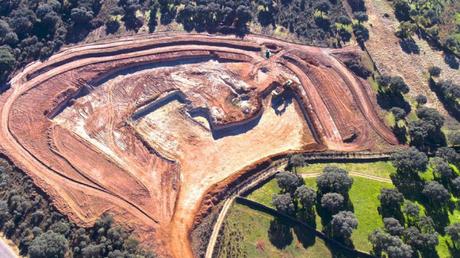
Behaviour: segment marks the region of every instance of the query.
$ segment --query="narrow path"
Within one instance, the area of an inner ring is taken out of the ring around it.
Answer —
[[[208,245],[205,256],[205,258],[212,258],[214,248],[218,238],[221,226],[223,223],[227,213],[230,207],[231,207],[236,196],[233,196],[225,201],[222,209],[213,228],[213,229]]]
[[[246,185],[245,185],[240,189],[233,195],[225,201],[224,205],[220,212],[217,220],[214,225],[212,233],[210,237],[206,251],[205,258],[212,258],[214,250],[219,234],[220,230],[225,219],[229,209],[232,205],[236,197],[240,196],[240,194],[247,192],[256,187],[262,182],[275,175],[279,169],[287,164],[287,161],[280,164],[265,171],[261,173],[254,179]]]

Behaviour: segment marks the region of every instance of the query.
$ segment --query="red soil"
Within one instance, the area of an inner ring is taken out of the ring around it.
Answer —
[[[159,37],[136,37],[95,44],[72,47],[62,51],[43,63],[37,62],[28,66],[12,80],[12,88],[0,97],[1,119],[0,150],[31,176],[35,183],[49,194],[58,209],[79,225],[90,226],[104,211],[113,213],[117,221],[134,230],[144,244],[152,246],[160,255],[179,257],[192,257],[188,232],[217,201],[219,192],[250,169],[274,156],[295,152],[332,150],[344,151],[373,150],[397,143],[393,135],[379,118],[369,86],[348,70],[339,59],[356,56],[360,52],[354,48],[337,50],[323,49],[292,44],[256,36],[248,36],[243,40],[227,37],[185,34]],[[286,93],[276,99],[270,94],[275,87],[281,88],[289,79],[291,83]],[[278,53],[268,59],[264,59],[263,52],[268,45]],[[285,98],[285,102],[276,104],[279,98]]]

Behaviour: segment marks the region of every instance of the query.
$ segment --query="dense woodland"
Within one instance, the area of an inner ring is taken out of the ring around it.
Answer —
[[[67,1],[49,0],[8,0],[6,1],[0,1],[0,83],[6,82],[5,81],[13,70],[23,66],[27,63],[39,59],[45,59],[60,48],[63,44],[81,41],[91,30],[104,24],[96,18],[101,6],[100,0],[71,0]]]
[[[32,258],[67,257],[79,257],[83,258],[98,257],[124,257],[129,258],[154,257],[151,253],[145,252],[138,247],[138,241],[122,228],[114,224],[110,215],[103,215],[92,228],[86,229],[77,226],[62,215],[53,207],[44,193],[38,189],[24,173],[13,167],[4,159],[0,159],[0,229],[6,236],[17,244],[22,255],[27,255]]]
[[[0,2],[0,84],[6,83],[12,72],[35,60],[47,58],[65,44],[80,42],[86,38],[91,31],[100,28],[109,34],[122,33],[121,31],[137,31],[144,26],[152,33],[160,25],[166,25],[174,23],[180,24],[185,31],[191,31],[215,33],[229,33],[242,36],[250,31],[252,25],[275,29],[281,26],[305,43],[321,46],[338,46],[350,40],[353,32],[357,35],[357,40],[362,43],[368,38],[367,30],[362,23],[367,17],[363,0],[347,0],[354,12],[353,20],[347,15],[341,0],[283,0],[279,1],[265,0],[135,0],[115,0],[111,1],[91,0],[8,0]]]

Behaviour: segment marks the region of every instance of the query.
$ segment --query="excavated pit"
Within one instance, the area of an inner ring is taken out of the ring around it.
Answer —
[[[189,238],[190,231],[217,201],[217,193],[239,176],[272,157],[297,152],[383,150],[398,142],[379,117],[374,96],[367,83],[356,76],[343,65],[340,56],[358,56],[360,51],[354,48],[335,50],[297,45],[251,35],[242,40],[229,37],[186,34],[168,36],[136,37],[68,48],[53,56],[48,61],[32,63],[12,80],[12,88],[0,97],[2,124],[0,138],[1,151],[31,176],[35,183],[49,194],[58,209],[79,225],[90,226],[104,212],[113,213],[116,221],[134,230],[143,244],[150,246],[161,255],[179,257],[192,257]],[[277,49],[276,54],[268,59],[263,58],[266,46]]]

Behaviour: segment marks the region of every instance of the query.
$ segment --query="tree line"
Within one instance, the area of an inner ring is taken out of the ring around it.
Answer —
[[[339,0],[284,0],[280,1],[262,0],[160,0],[119,0],[114,2],[97,0],[11,0],[0,2],[0,83],[5,83],[13,71],[34,60],[47,58],[64,44],[80,42],[94,29],[104,26],[107,33],[117,33],[122,26],[127,30],[137,31],[146,23],[151,33],[160,25],[166,25],[175,22],[183,26],[184,30],[189,31],[216,33],[216,32],[243,35],[249,32],[251,23],[264,27],[276,28],[282,26],[305,43],[323,46],[339,46],[351,38],[351,32],[348,26],[352,23]],[[368,37],[364,26],[360,23],[353,23],[353,30],[361,39]],[[354,17],[360,21],[368,18],[362,12]],[[104,15],[99,15],[104,6]]]
[[[353,179],[349,177],[347,171],[333,166],[324,167],[323,173],[317,179],[317,191],[311,187],[306,186],[302,177],[294,171],[281,171],[277,173],[276,180],[281,192],[273,196],[272,204],[277,210],[302,220],[314,228],[316,228],[316,223],[315,219],[317,213],[322,218],[323,230],[330,237],[351,247],[353,246],[350,238],[354,229],[358,227],[358,221],[352,211],[352,205],[348,193],[353,183]]]
[[[379,195],[380,205],[379,211],[382,216],[384,224],[383,229],[376,229],[368,237],[373,246],[373,254],[379,257],[437,257],[436,247],[439,243],[439,235],[447,234],[455,246],[454,249],[458,247],[460,232],[460,223],[450,223],[447,214],[451,209],[452,196],[460,196],[460,177],[454,170],[452,165],[459,166],[460,156],[453,148],[445,147],[438,148],[434,157],[429,159],[426,154],[413,147],[394,153],[391,158],[397,174],[392,175],[392,180],[397,189],[383,189]],[[429,180],[421,178],[430,166],[433,172],[434,180]],[[420,208],[424,206],[424,213]]]

